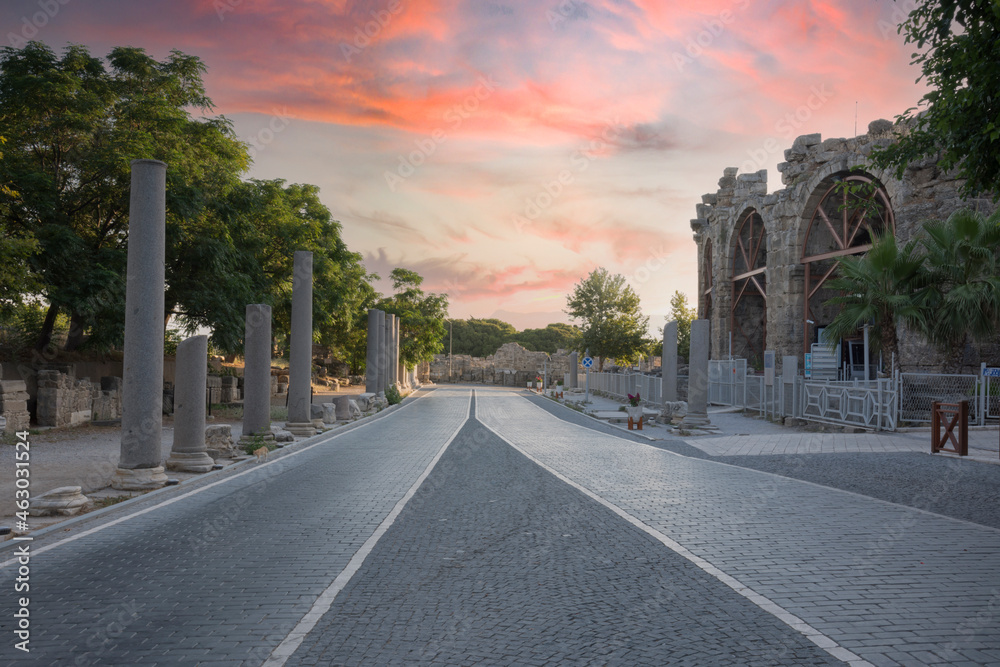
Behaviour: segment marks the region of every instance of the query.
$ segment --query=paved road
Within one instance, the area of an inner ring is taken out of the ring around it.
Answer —
[[[138,514],[60,545],[50,538],[31,545],[31,655],[17,654],[8,624],[16,606],[11,565],[2,569],[0,661],[24,664],[163,665],[489,664],[759,664],[1000,664],[1000,531],[783,477],[688,457],[558,419],[511,391],[477,389],[472,419],[469,389],[439,389],[391,414],[335,437],[321,436],[263,466],[174,497],[172,504],[146,507]]]
[[[335,437],[318,438],[318,444],[253,468],[251,472],[64,545],[37,554],[30,562],[31,653],[26,656],[14,650],[8,623],[16,603],[12,567],[3,568],[0,617],[5,619],[0,663],[12,660],[37,665],[259,665],[286,637],[468,417],[469,391],[438,390],[382,419]]]
[[[545,420],[543,430],[535,426],[547,412],[510,394],[481,392],[477,412],[481,421],[533,459],[676,542],[677,546],[764,599],[760,602],[799,619],[841,648],[877,665],[948,664],[1000,664],[1000,530],[796,480],[694,458],[599,433],[565,421]],[[945,490],[953,480],[941,479]]]

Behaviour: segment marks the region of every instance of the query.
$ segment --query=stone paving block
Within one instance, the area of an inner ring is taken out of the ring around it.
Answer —
[[[188,664],[228,657],[197,647],[196,643],[250,639],[253,649],[233,648],[246,656],[267,650],[251,664],[258,665],[287,634],[352,557],[466,417],[469,391],[440,390],[366,426],[328,438],[316,447],[288,457],[281,455],[235,479],[54,549],[32,561],[32,576],[46,584],[32,595],[32,659],[35,664],[65,664],[86,651],[87,641],[135,602],[136,617],[123,620],[124,632],[109,643],[97,664]],[[13,614],[14,596],[0,596],[0,614]],[[33,550],[62,538],[63,532],[33,542]],[[7,661],[9,646],[1,646],[0,662]],[[220,626],[226,628],[224,635],[213,634]]]
[[[359,653],[352,638],[377,636],[363,655],[367,664],[477,664],[503,665],[598,664],[658,664],[669,654],[672,664],[769,664],[771,646],[791,646],[808,662],[839,664],[819,649],[648,536],[543,471],[474,422],[467,425],[359,571],[290,661],[296,664],[351,664]],[[690,657],[674,660],[680,650]]]
[[[669,536],[688,549],[787,609],[821,631],[863,621],[871,625],[873,636],[898,649],[927,640],[924,629],[941,616],[969,607],[987,609],[992,599],[981,578],[958,585],[946,576],[954,569],[955,553],[962,553],[963,570],[984,573],[1000,571],[1000,531],[791,480],[679,456],[553,419],[540,426],[541,411],[522,398],[481,391],[478,409],[482,421],[549,466]],[[780,577],[761,576],[767,570],[780,574],[785,564],[795,564],[813,580],[828,586],[825,596]],[[993,617],[981,633],[1000,638],[1000,619]],[[863,643],[844,640],[844,647],[864,657],[867,648]],[[872,605],[872,595],[891,602],[889,608]],[[897,660],[898,654],[886,651],[885,656]],[[958,638],[960,651],[967,639]]]

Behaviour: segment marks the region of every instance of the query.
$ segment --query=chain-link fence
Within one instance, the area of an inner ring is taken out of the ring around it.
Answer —
[[[983,397],[984,419],[996,419],[1000,418],[1000,377],[986,376],[982,377],[983,387]]]
[[[920,424],[932,422],[932,406],[934,402],[956,403],[963,400],[968,400],[970,405],[969,414],[970,423],[978,423],[980,412],[977,399],[980,387],[978,375],[901,373],[899,377],[899,421]]]

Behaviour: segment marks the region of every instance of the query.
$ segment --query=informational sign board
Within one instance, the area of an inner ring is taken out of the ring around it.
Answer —
[[[812,353],[804,353],[804,377],[808,379],[812,377]]]
[[[765,385],[773,387],[775,374],[775,351],[764,351],[764,369]]]
[[[1000,368],[996,367],[984,367],[983,370],[983,377],[1000,377]]]
[[[582,360],[582,364],[585,368],[590,369],[593,365],[594,361],[592,357],[587,356]]]

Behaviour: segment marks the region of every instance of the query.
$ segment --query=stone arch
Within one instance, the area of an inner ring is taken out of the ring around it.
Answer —
[[[763,219],[756,208],[747,208],[737,219],[731,242],[732,254],[730,277],[732,285],[732,296],[729,322],[732,335],[732,354],[738,358],[746,358],[752,366],[761,366],[766,345],[767,319],[767,233]]]
[[[847,168],[844,164],[827,166],[824,170],[831,173],[817,175],[803,212],[801,231],[800,256],[804,271],[803,315],[803,351],[808,353],[810,344],[817,342],[817,332],[837,314],[835,309],[823,304],[836,294],[825,285],[835,275],[838,258],[866,252],[870,247],[873,235],[887,230],[895,235],[895,221],[890,197],[882,181],[865,171]],[[843,182],[858,188],[849,192],[840,187]],[[837,165],[843,168],[833,170]]]

